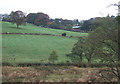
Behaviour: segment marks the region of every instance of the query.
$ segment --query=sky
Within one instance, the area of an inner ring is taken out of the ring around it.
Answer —
[[[107,14],[111,15],[115,15],[115,17],[118,13],[118,8],[117,6],[113,6],[107,7],[111,4],[115,4],[115,3],[117,4],[119,0],[1,0],[0,3],[0,14],[6,14],[4,13],[10,14],[11,11],[15,11],[20,10],[26,13],[26,15],[29,13],[33,13],[42,12],[49,15],[49,17],[54,19],[56,18],[60,18],[72,20],[74,19],[85,20],[96,17],[103,17],[109,15]]]

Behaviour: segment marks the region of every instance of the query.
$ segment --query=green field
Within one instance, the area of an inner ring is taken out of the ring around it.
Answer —
[[[3,62],[14,63],[39,63],[43,61],[49,62],[48,61],[48,57],[53,50],[57,52],[59,60],[56,62],[66,62],[66,60],[70,60],[66,57],[66,54],[70,53],[74,45],[78,40],[78,38],[72,38],[66,37],[54,36],[36,35],[2,35],[2,50]],[[72,35],[73,36],[85,36],[88,34],[86,33],[72,32],[63,30],[51,29],[47,28],[43,28],[35,26],[31,24],[28,24],[25,26],[20,27],[20,29],[17,29],[16,26],[6,22],[3,22],[2,27],[3,25],[2,30],[3,32],[18,33],[18,32],[23,33],[46,33],[51,34],[60,35],[64,32],[66,32],[68,36]]]

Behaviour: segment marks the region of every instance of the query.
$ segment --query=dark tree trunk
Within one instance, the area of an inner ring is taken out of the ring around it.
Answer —
[[[86,55],[86,57],[88,61],[88,62],[86,66],[87,67],[91,67],[91,63],[92,53],[94,52],[90,52],[88,55],[87,57]]]
[[[82,63],[82,56],[80,56],[80,60]]]
[[[87,63],[86,67],[91,67],[91,61],[92,60],[88,59],[88,63]]]

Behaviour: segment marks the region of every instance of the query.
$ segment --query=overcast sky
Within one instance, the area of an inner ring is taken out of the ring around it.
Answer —
[[[2,0],[0,2],[0,12],[1,14],[8,13],[8,14],[12,11],[20,10],[28,14],[29,13],[33,13],[42,12],[47,14],[51,17],[49,18],[60,18],[73,20],[74,19],[84,20],[95,17],[100,17],[105,16],[109,14],[111,15],[115,15],[116,16],[118,12],[118,8],[114,6],[108,7],[107,6],[111,4],[118,3],[118,1],[120,1],[120,0]]]

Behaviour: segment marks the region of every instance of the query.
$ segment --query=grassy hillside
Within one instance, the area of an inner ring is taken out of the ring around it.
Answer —
[[[12,58],[15,58],[14,62],[41,62],[39,61],[43,60],[47,61],[47,59],[50,53],[54,50],[58,53],[59,57],[59,61],[64,61],[68,59],[64,56],[71,51],[74,44],[75,43],[77,42],[77,38],[71,38],[73,39],[64,37],[48,36],[42,36],[26,35],[3,35],[2,45],[3,47],[3,62],[6,61],[10,61],[14,59]]]
[[[65,32],[67,35],[68,36],[87,36],[87,33],[74,32],[62,30],[54,29],[47,28],[43,28],[30,24],[26,24],[26,26],[20,26],[20,29],[18,29],[15,27],[17,26],[7,22],[3,22],[2,25],[3,26],[2,31],[3,32],[17,33],[19,32],[20,33],[44,33],[51,34],[60,35]]]
[[[69,54],[72,49],[75,43],[77,42],[78,38],[61,37],[57,36],[50,36],[32,35],[2,35],[3,38],[2,43],[2,48],[3,62],[16,63],[39,63],[43,61],[41,60],[48,61],[48,57],[49,55],[53,50],[56,51],[59,57],[59,60],[56,62],[66,62],[66,60],[70,60],[64,55]],[[3,22],[3,32],[12,32],[17,33],[15,32],[28,33],[44,33],[60,35],[64,32],[68,33],[67,34],[67,35],[78,36],[86,36],[87,34],[85,33],[73,32],[61,30],[45,28],[38,27],[31,24],[27,24],[26,26],[23,26],[19,29],[16,28],[16,25],[13,25],[9,23],[5,22]]]

